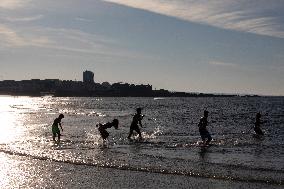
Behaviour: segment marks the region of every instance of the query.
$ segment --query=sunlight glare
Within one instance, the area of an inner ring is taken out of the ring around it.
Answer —
[[[14,107],[17,106],[23,106],[23,102],[25,101],[25,98],[12,97],[8,96],[0,96],[0,116],[1,124],[0,129],[1,127],[0,138],[0,144],[12,142],[18,136],[23,133],[23,129],[21,121],[19,121],[20,116],[19,113],[19,109]]]

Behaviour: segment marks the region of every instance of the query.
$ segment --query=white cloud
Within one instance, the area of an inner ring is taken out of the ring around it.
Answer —
[[[278,6],[284,6],[283,2],[276,0],[271,1],[249,0],[242,0],[238,1],[232,0],[191,0],[105,0],[105,1],[124,5],[166,15],[193,22],[210,25],[221,28],[234,30],[262,35],[284,38],[284,27],[280,20],[283,19],[283,12],[274,12],[277,10],[282,10]],[[274,11],[273,15],[265,13]]]

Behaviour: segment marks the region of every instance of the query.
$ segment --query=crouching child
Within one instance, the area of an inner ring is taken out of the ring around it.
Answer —
[[[105,142],[107,138],[108,138],[109,134],[106,129],[113,127],[116,129],[118,129],[118,125],[119,123],[118,119],[115,119],[111,122],[110,122],[103,124],[100,123],[95,126],[97,126],[101,136],[102,137]]]

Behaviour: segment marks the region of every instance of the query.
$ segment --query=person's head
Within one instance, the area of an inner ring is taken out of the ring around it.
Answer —
[[[64,115],[62,114],[60,114],[58,118],[60,119],[64,118]]]
[[[204,117],[208,117],[209,112],[206,110],[204,112]]]
[[[116,130],[118,127],[119,122],[118,119],[114,119],[112,122]]]
[[[142,109],[141,108],[137,108],[136,110],[138,114],[141,114]]]
[[[261,118],[261,115],[259,111],[256,115],[256,118]]]

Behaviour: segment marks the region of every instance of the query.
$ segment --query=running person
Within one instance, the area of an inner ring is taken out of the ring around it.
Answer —
[[[208,114],[209,112],[205,110],[204,113],[204,115],[200,120],[198,125],[201,138],[202,138],[203,144],[204,144],[208,145],[212,139],[212,138],[206,127],[207,127],[208,123],[207,117],[208,119]]]
[[[55,119],[52,125],[53,141],[55,141],[56,134],[58,138],[58,143],[60,140],[60,135],[61,137],[59,126],[58,128],[58,124],[63,132],[62,124],[61,126],[61,121],[64,117],[63,113],[62,115],[61,113],[58,118]]]
[[[139,138],[142,139],[142,137],[140,129],[138,125],[140,125],[141,128],[142,126],[141,120],[142,120],[144,116],[142,115],[141,114],[142,109],[141,108],[137,108],[136,110],[137,112],[134,116],[130,127],[130,131],[128,137],[126,138],[131,139],[131,137],[133,133],[133,131],[135,131],[139,134]]]
[[[106,130],[107,129],[113,127],[116,129],[118,129],[118,127],[119,121],[116,119],[115,119],[111,122],[110,122],[103,124],[100,123],[95,126],[97,126],[101,136],[102,137],[104,141],[108,138],[109,134]]]

